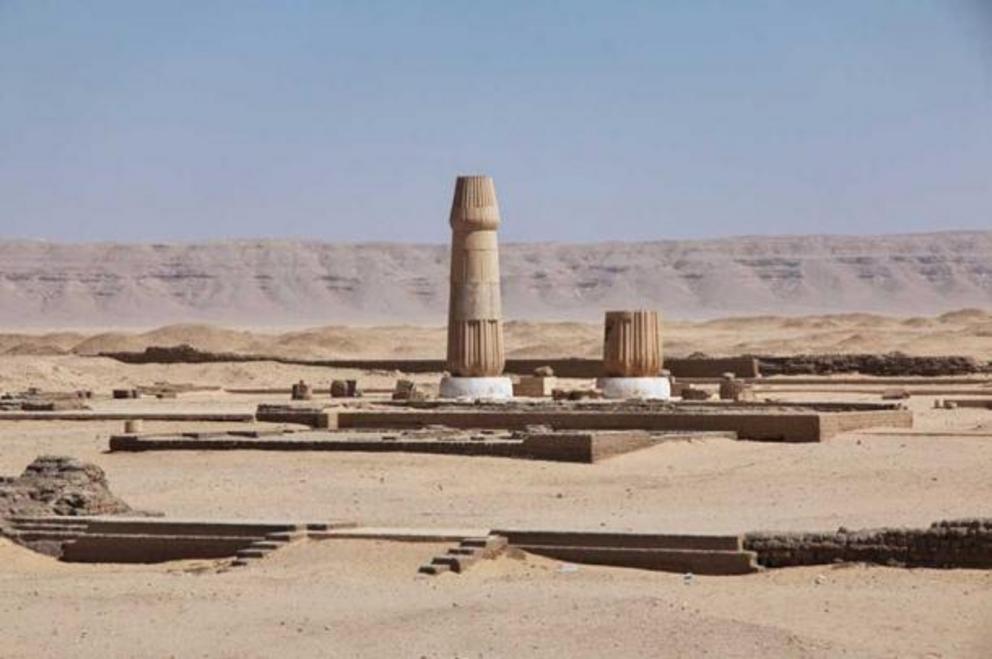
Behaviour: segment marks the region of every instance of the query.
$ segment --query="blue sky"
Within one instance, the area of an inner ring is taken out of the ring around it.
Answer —
[[[86,240],[156,241],[267,237],[354,241],[446,242],[451,187],[457,172],[494,175],[504,214],[503,240],[644,240],[750,234],[877,233],[992,227],[992,0],[906,0],[610,2],[183,2],[0,0],[0,237]]]

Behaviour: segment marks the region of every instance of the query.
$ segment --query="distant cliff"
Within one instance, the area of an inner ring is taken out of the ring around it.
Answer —
[[[800,314],[857,311],[924,315],[965,307],[992,307],[992,231],[858,237],[816,236],[727,238],[714,240],[581,244],[545,243],[502,245],[504,310],[507,318],[599,320],[607,308],[655,307],[670,317],[699,318],[740,314]],[[443,322],[447,301],[448,247],[439,245],[381,244],[338,244],[290,241],[236,241],[195,244],[65,244],[24,241],[0,241],[0,327],[116,326],[202,321],[257,325]]]

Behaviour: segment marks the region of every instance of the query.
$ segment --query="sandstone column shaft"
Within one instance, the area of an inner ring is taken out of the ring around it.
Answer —
[[[639,311],[608,311],[605,317],[604,348],[603,357],[605,374],[610,377],[654,377],[660,374],[662,367],[662,344],[659,315],[656,311],[637,310]]]
[[[461,377],[486,377],[501,375],[504,365],[504,358],[497,234],[500,218],[493,180],[485,176],[463,176],[457,178],[450,218],[452,238],[447,354],[447,368],[453,375]]]

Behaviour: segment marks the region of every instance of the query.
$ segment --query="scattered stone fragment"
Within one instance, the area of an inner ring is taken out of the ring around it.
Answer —
[[[590,389],[577,389],[573,390],[557,389],[552,390],[552,398],[556,401],[562,401],[567,400],[572,401],[576,401],[588,399],[602,399],[603,395],[601,391]]]
[[[330,394],[332,398],[354,398],[362,396],[357,380],[352,379],[344,380],[336,380],[331,381]]]
[[[301,380],[297,383],[292,385],[291,392],[291,400],[312,400],[312,394],[310,386]]]
[[[129,506],[110,492],[105,473],[97,465],[83,462],[73,457],[45,455],[37,458],[16,478],[0,481],[0,518],[16,515],[102,515],[134,512]]]
[[[734,373],[723,373],[719,389],[719,397],[721,400],[742,401],[754,401],[755,397],[753,388],[747,383],[736,379]]]
[[[685,385],[681,390],[681,395],[684,400],[708,400],[712,397],[712,393],[703,389],[697,388],[690,385]]]
[[[553,395],[554,390],[557,383],[557,378],[553,376],[522,376],[513,385],[513,393],[514,397],[547,397]]]
[[[430,397],[426,385],[421,385],[409,380],[397,380],[392,396],[392,400],[400,400],[421,401],[426,400]]]

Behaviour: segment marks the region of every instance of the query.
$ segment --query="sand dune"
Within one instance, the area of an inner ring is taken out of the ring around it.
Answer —
[[[754,316],[698,321],[666,320],[664,327],[665,354],[682,357],[699,351],[714,356],[748,353],[784,355],[802,353],[847,353],[900,351],[916,355],[961,354],[992,361],[992,311],[965,309],[930,317],[902,317],[867,314],[822,315],[799,317]],[[170,325],[145,332],[102,332],[89,335],[77,333],[0,334],[0,354],[15,355],[65,354],[94,355],[102,352],[143,350],[146,346],[168,346],[188,344],[202,350],[271,355],[292,358],[442,358],[445,342],[444,327],[390,326],[359,327],[329,326],[283,332],[264,332],[198,324]],[[514,357],[595,357],[601,353],[602,329],[599,323],[509,321],[505,326],[507,353]]]

